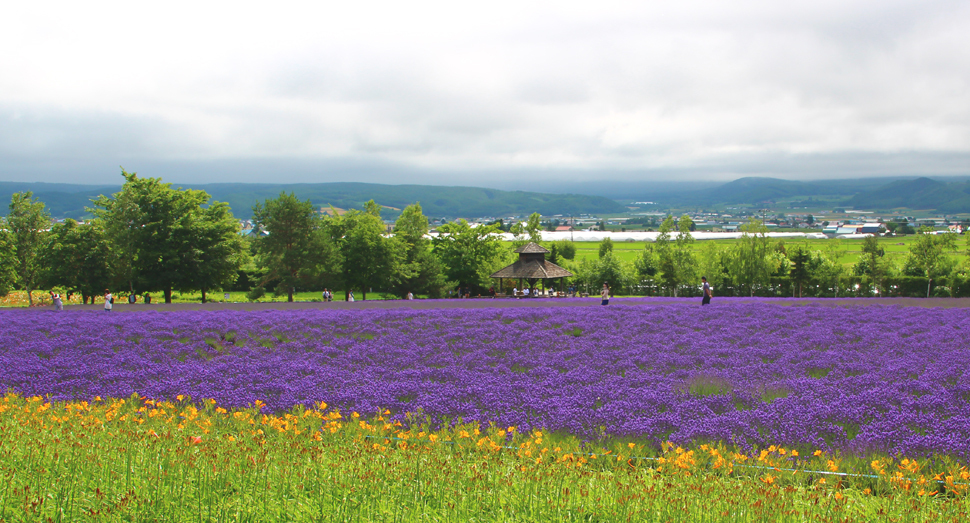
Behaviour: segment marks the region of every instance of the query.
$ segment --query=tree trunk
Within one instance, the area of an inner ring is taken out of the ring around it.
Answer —
[[[32,306],[33,306],[32,297],[32,290],[29,285],[27,288],[28,296],[29,307]]]
[[[203,304],[206,303],[206,289],[203,287],[201,290],[201,301]]]
[[[164,289],[164,299],[166,304],[171,304],[172,302],[172,288],[169,286]]]
[[[366,299],[367,291],[362,289],[362,301],[366,301]]]
[[[288,287],[288,292],[287,290],[288,296],[288,302],[292,302],[294,301],[293,296],[293,287]]]

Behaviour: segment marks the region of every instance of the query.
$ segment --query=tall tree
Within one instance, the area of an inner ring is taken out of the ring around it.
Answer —
[[[802,289],[805,284],[809,282],[811,276],[809,271],[810,253],[804,248],[800,246],[796,246],[788,250],[788,258],[791,264],[789,276],[793,287],[793,296],[796,291],[799,298],[802,297]]]
[[[447,223],[438,227],[439,235],[432,240],[434,251],[445,266],[445,276],[450,282],[454,282],[463,287],[473,286],[480,290],[484,288],[490,274],[500,256],[501,245],[499,237],[495,234],[498,230],[495,225],[470,226],[467,221],[461,219],[455,222]]]
[[[44,235],[51,225],[50,215],[46,212],[44,204],[33,197],[33,193],[29,191],[24,193],[16,193],[12,195],[6,222],[12,237],[14,249],[14,266],[19,284],[27,291],[29,305],[33,305],[32,294],[40,278],[42,268],[39,262],[42,247],[45,240]]]
[[[253,208],[253,217],[254,227],[269,234],[255,239],[254,246],[257,256],[257,264],[268,271],[261,284],[274,280],[280,282],[277,291],[285,291],[289,302],[293,302],[293,287],[316,278],[321,261],[321,241],[323,237],[318,231],[318,219],[310,200],[299,201],[293,193],[280,192],[279,197],[255,204]]]
[[[956,234],[952,233],[938,234],[933,234],[931,227],[921,227],[915,241],[911,244],[909,257],[907,265],[915,268],[924,274],[929,280],[927,290],[927,298],[930,293],[930,287],[934,279],[938,279],[954,269],[954,261],[945,253],[956,248]]]
[[[575,258],[576,250],[576,246],[572,241],[563,239],[564,240],[557,240],[552,242],[549,247],[550,252],[547,258],[550,262],[561,266],[565,264],[566,260],[572,260]]]
[[[191,274],[183,268],[183,253],[194,248],[196,221],[200,220],[201,206],[208,202],[209,196],[205,191],[174,189],[159,178],[142,178],[121,169],[125,182],[120,192],[109,198],[103,195],[94,200],[93,212],[103,223],[115,255],[114,259],[127,274],[123,275],[129,283],[129,292],[133,292],[136,284],[147,290],[164,292],[165,303],[171,303],[173,289],[184,287]]]
[[[442,265],[431,250],[431,240],[426,237],[429,230],[428,220],[423,213],[419,202],[406,207],[396,221],[393,230],[393,241],[399,243],[402,257],[397,276],[393,279],[392,286],[399,297],[406,297],[408,292],[426,294],[432,297],[440,297],[442,289],[445,285]]]
[[[346,292],[356,288],[361,291],[361,297],[366,300],[367,289],[390,287],[397,277],[402,276],[400,266],[404,256],[404,244],[386,237],[386,227],[380,216],[381,207],[372,200],[365,203],[363,211],[351,210],[341,217],[333,218],[330,226],[340,231],[335,237],[339,238],[337,244],[343,259],[343,279],[347,286]]]
[[[533,212],[525,222],[518,222],[510,228],[510,232],[517,237],[514,243],[515,247],[524,245],[526,241],[539,244],[541,241],[541,214]]]
[[[3,218],[0,216],[0,297],[5,296],[14,288],[16,280],[15,263],[15,252],[12,238],[6,228]]]
[[[660,271],[660,279],[663,285],[672,295],[676,296],[676,291],[679,284],[677,269],[676,251],[670,233],[676,229],[675,221],[672,216],[668,215],[660,225],[658,230],[659,234],[655,241],[655,251],[657,255],[658,263],[658,267]]]
[[[208,207],[201,210],[189,226],[186,249],[182,251],[182,263],[186,276],[181,282],[181,288],[185,290],[200,290],[202,303],[206,303],[208,290],[223,288],[233,283],[238,276],[238,271],[246,261],[244,240],[239,236],[239,223],[233,216],[227,203],[222,202],[212,202]]]
[[[698,280],[697,271],[697,263],[693,247],[694,239],[690,232],[695,229],[694,223],[690,217],[685,214],[678,221],[678,235],[674,242],[675,252],[675,260],[678,285],[689,285],[694,283]]]
[[[92,304],[95,297],[111,286],[113,279],[110,263],[110,251],[107,239],[101,222],[97,220],[87,223],[80,223],[68,218],[65,222],[56,224],[52,228],[42,258],[45,274],[44,280],[52,287],[61,287],[70,292],[80,294],[84,304],[90,299]]]
[[[862,250],[862,255],[857,263],[855,267],[855,273],[860,276],[865,275],[869,276],[872,283],[877,289],[881,288],[887,269],[886,265],[882,259],[885,253],[884,249],[879,246],[878,239],[873,235],[868,235],[863,239]]]
[[[612,241],[610,237],[606,237],[600,242],[598,254],[599,258],[603,258],[607,253],[612,253],[614,246]]]
[[[753,296],[756,288],[766,286],[769,282],[772,269],[772,265],[769,256],[770,245],[767,236],[767,227],[755,218],[751,218],[748,223],[741,227],[742,235],[735,243],[731,250],[729,269],[733,283],[737,286],[748,291],[750,296]]]

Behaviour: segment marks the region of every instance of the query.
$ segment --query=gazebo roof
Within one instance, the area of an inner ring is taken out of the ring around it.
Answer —
[[[512,252],[519,253],[524,253],[526,254],[541,253],[543,254],[551,252],[549,250],[533,242],[530,242]]]
[[[514,263],[498,271],[490,276],[491,278],[532,279],[550,279],[566,277],[571,277],[572,273],[553,263],[543,259],[520,259]]]

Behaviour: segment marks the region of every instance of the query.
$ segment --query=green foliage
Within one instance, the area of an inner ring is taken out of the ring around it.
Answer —
[[[394,241],[399,242],[403,255],[398,270],[391,287],[396,295],[403,298],[410,292],[416,294],[425,294],[432,298],[442,297],[442,291],[446,284],[441,263],[433,253],[431,247],[431,241],[425,237],[429,229],[428,219],[424,216],[420,203],[407,206],[394,224]]]
[[[112,255],[111,263],[122,280],[127,282],[129,292],[134,292],[136,284],[141,290],[163,291],[166,303],[170,303],[173,289],[204,288],[230,283],[240,264],[238,256],[241,244],[226,234],[228,225],[233,220],[227,206],[213,202],[208,211],[202,207],[209,203],[209,195],[202,191],[176,189],[156,178],[142,178],[121,169],[125,182],[120,191],[109,198],[102,195],[95,199],[92,211],[102,223],[109,242]],[[210,268],[200,266],[207,260],[211,262]],[[186,271],[186,264],[193,269]]]
[[[41,261],[45,269],[44,281],[47,286],[62,288],[66,291],[80,294],[85,303],[111,286],[113,277],[109,263],[110,259],[109,245],[102,223],[96,220],[82,225],[72,219],[68,219],[61,223],[55,224],[50,231]]]
[[[0,297],[6,296],[15,286],[16,279],[14,242],[6,228],[4,219],[0,218]]]
[[[634,262],[634,270],[636,277],[640,280],[650,280],[657,276],[659,272],[659,262],[653,247],[651,244],[647,243],[644,248],[637,256]]]
[[[439,235],[433,239],[434,252],[442,262],[446,279],[463,287],[474,286],[479,290],[488,286],[490,275],[504,259],[501,255],[502,248],[499,238],[493,234],[498,230],[495,225],[470,226],[466,220],[460,220],[442,225],[438,229]]]
[[[950,273],[955,267],[955,262],[945,253],[956,248],[956,234],[951,233],[939,234],[932,234],[932,229],[928,227],[923,227],[910,247],[910,254],[906,262],[906,266],[915,269],[916,275],[934,279]]]
[[[188,243],[191,248],[182,252],[182,265],[187,272],[186,277],[180,281],[179,286],[182,290],[200,290],[202,294],[202,302],[206,303],[206,292],[211,289],[219,289],[230,286],[236,280],[240,269],[246,261],[246,251],[243,240],[239,235],[239,224],[232,214],[227,204],[220,202],[211,202],[208,207],[201,210],[198,219],[192,221],[188,233]]]
[[[804,249],[800,247],[796,247],[788,250],[788,258],[791,263],[791,267],[789,274],[793,286],[797,287],[798,295],[800,298],[802,294],[802,287],[810,281],[810,274],[808,265],[810,260],[810,254]]]
[[[771,276],[772,266],[769,252],[770,248],[767,236],[767,229],[757,218],[751,218],[748,223],[741,227],[743,234],[732,247],[727,268],[728,272],[731,276],[732,283],[739,288],[747,291],[750,296],[754,295],[757,288],[767,286]]]
[[[677,296],[679,291],[682,286],[691,284],[697,280],[697,265],[692,245],[694,241],[693,237],[690,233],[693,223],[689,216],[685,215],[675,224],[673,216],[667,216],[658,229],[660,233],[655,243],[654,249],[657,255],[660,278],[663,285],[673,296]],[[676,237],[671,235],[676,231]]]
[[[541,242],[541,214],[533,212],[529,217],[526,222],[518,222],[510,228],[510,232],[516,236],[514,245],[517,247],[523,245],[527,242],[532,242],[538,244]]]
[[[576,246],[574,242],[567,240],[556,240],[549,245],[550,254],[548,254],[546,259],[555,264],[561,266],[565,264],[566,260],[574,260],[576,253]]]
[[[50,215],[46,212],[44,204],[33,197],[31,192],[12,194],[6,221],[6,226],[9,230],[13,245],[14,263],[14,269],[19,285],[27,291],[29,303],[33,305],[32,292],[36,287],[40,280],[42,269],[40,262],[41,250],[45,240],[45,231],[51,224]]]
[[[599,258],[603,258],[607,253],[612,253],[614,246],[611,237],[606,237],[600,242],[599,247]]]
[[[342,279],[348,290],[360,290],[363,300],[370,288],[382,289],[413,275],[408,272],[411,267],[402,267],[406,257],[407,243],[385,237],[386,228],[380,217],[381,207],[372,200],[365,204],[365,212],[352,210],[341,216],[331,217],[327,222],[343,261]]]
[[[321,232],[319,220],[310,201],[299,201],[294,194],[281,193],[277,198],[258,203],[253,208],[254,230],[268,232],[267,236],[259,236],[254,242],[257,265],[265,269],[266,275],[260,286],[271,280],[278,281],[277,288],[284,291],[291,302],[294,287],[317,279],[322,271],[339,263],[329,237]]]

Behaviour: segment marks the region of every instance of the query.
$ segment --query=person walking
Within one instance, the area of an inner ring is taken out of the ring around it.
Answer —
[[[59,293],[54,293],[53,296],[52,302],[54,306],[55,311],[62,311],[63,309],[63,303],[61,297]]]
[[[354,302],[355,300],[353,291],[351,290],[349,293],[348,301],[350,302]]]
[[[113,307],[113,297],[109,290],[106,288],[104,298],[104,310],[109,313]]]
[[[707,280],[703,275],[701,279],[702,281],[702,289],[703,295],[702,302],[702,306],[710,304],[712,296],[712,293],[710,285]]]
[[[602,300],[601,305],[608,305],[610,296],[610,290],[607,284],[604,282],[601,292],[601,296]]]

